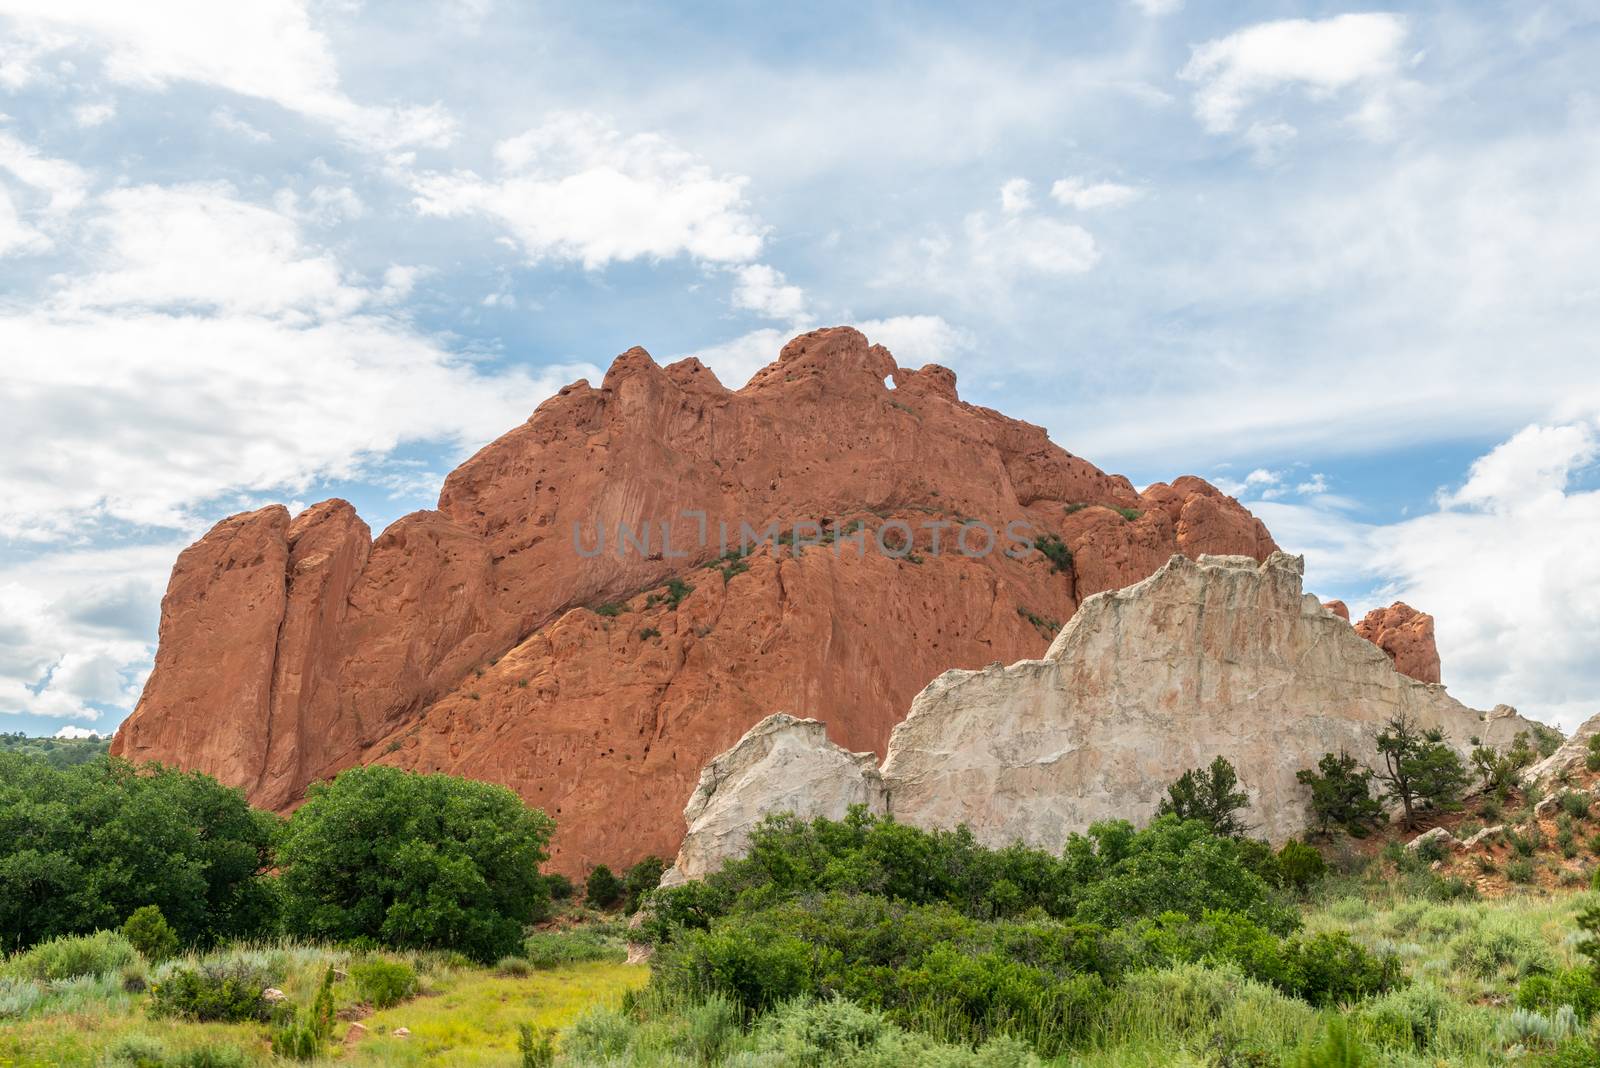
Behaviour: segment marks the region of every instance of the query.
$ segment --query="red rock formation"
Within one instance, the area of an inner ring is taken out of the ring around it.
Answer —
[[[1355,627],[1357,633],[1380,647],[1394,660],[1397,670],[1423,682],[1438,683],[1441,679],[1441,665],[1434,634],[1434,618],[1429,614],[1421,612],[1402,602],[1396,602],[1387,608],[1371,610]]]
[[[798,336],[741,390],[729,391],[696,359],[661,367],[637,347],[617,358],[599,389],[579,381],[548,400],[523,424],[481,450],[447,478],[436,510],[409,514],[373,540],[348,503],[329,500],[293,519],[280,507],[226,519],[180,557],[163,604],[160,651],[139,705],[114,740],[115,753],[209,771],[269,808],[292,808],[307,784],[353,764],[377,761],[504,782],[559,821],[552,868],[577,875],[595,862],[628,863],[650,852],[671,857],[683,832],[680,813],[703,764],[771,711],[822,716],[841,745],[880,752],[914,695],[940,671],[1038,655],[1084,597],[1146,577],[1176,552],[1267,556],[1276,547],[1266,529],[1235,501],[1192,476],[1144,492],[1051,444],[1043,429],[958,400],[953,373],[936,365],[908,371],[853,329],[835,328]],[[741,520],[755,529],[807,520],[829,522],[835,540],[807,548],[767,547],[718,567],[720,523],[737,547]],[[1059,539],[1072,556],[1005,555],[1007,522]],[[846,533],[853,524],[914,533],[909,553],[896,559]],[[648,548],[617,552],[618,523],[651,529]],[[984,554],[983,526],[966,531],[965,556],[953,542],[972,518],[998,533],[994,551]],[[603,529],[605,552],[586,556]]]
[[[1346,603],[1338,599],[1323,602],[1323,607],[1347,622],[1350,622],[1350,612]]]

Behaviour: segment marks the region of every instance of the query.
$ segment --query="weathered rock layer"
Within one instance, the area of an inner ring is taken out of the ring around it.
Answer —
[[[1276,552],[1263,563],[1241,556],[1174,557],[1155,574],[1131,586],[1088,598],[1042,658],[943,673],[920,692],[892,734],[880,775],[885,806],[899,821],[932,829],[968,825],[982,842],[999,847],[1015,841],[1057,850],[1069,833],[1111,817],[1142,822],[1152,816],[1168,785],[1186,770],[1225,756],[1239,770],[1257,832],[1278,843],[1307,826],[1307,791],[1294,777],[1326,753],[1345,750],[1376,766],[1375,737],[1392,717],[1404,715],[1423,728],[1440,727],[1464,758],[1477,741],[1502,747],[1533,725],[1505,706],[1484,714],[1458,703],[1441,687],[1399,673],[1390,658],[1301,588],[1302,560]],[[724,796],[711,775],[686,812],[689,828],[677,868],[687,877],[714,870],[742,840],[737,828],[790,804],[789,792],[774,783],[767,798],[748,780]],[[861,790],[863,773],[831,752],[817,751],[808,766],[834,768],[835,781],[812,787],[820,797]]]

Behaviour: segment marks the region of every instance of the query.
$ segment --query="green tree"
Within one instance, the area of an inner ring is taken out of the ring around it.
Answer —
[[[1460,759],[1446,742],[1443,731],[1436,728],[1424,730],[1418,727],[1408,714],[1402,712],[1390,720],[1376,742],[1385,767],[1378,775],[1385,783],[1389,797],[1402,805],[1406,828],[1415,828],[1417,811],[1431,809],[1452,810],[1459,807],[1459,797],[1468,782],[1467,773]]]
[[[611,908],[622,899],[624,892],[624,884],[607,865],[602,864],[596,866],[587,876],[585,900],[590,907],[601,909]]]
[[[1311,789],[1311,808],[1318,832],[1325,837],[1331,837],[1333,828],[1338,826],[1354,838],[1364,838],[1374,825],[1387,819],[1381,803],[1371,792],[1372,771],[1362,765],[1346,751],[1341,750],[1339,754],[1327,753],[1319,761],[1317,770],[1303,769],[1296,773],[1297,780]]]
[[[1502,752],[1490,746],[1479,745],[1475,747],[1471,755],[1473,767],[1481,779],[1484,791],[1493,793],[1503,803],[1520,781],[1520,774],[1523,769],[1535,762],[1538,756],[1530,744],[1527,732],[1518,732],[1509,748]]]
[[[652,855],[643,859],[629,868],[623,879],[624,889],[624,911],[630,915],[637,911],[644,896],[659,885],[667,864],[662,858]]]
[[[548,907],[548,885],[539,872],[554,823],[505,787],[441,774],[417,774],[383,766],[347,769],[330,782],[313,785],[303,806],[290,818],[279,849],[286,930],[302,937],[339,940],[366,938],[400,948],[453,948],[484,962],[517,952],[524,926]]]
[[[1250,828],[1238,814],[1249,805],[1248,794],[1237,789],[1238,779],[1235,769],[1225,758],[1217,756],[1207,769],[1190,769],[1168,788],[1168,797],[1158,806],[1157,815],[1173,815],[1182,820],[1197,820],[1207,825],[1214,833],[1223,836],[1238,837]]]
[[[122,933],[138,952],[151,962],[163,961],[175,954],[178,948],[178,937],[157,906],[147,905],[135,910],[122,926]]]
[[[272,880],[266,877],[278,819],[248,807],[240,790],[227,788],[208,776],[102,757],[77,766],[57,768],[42,760],[0,752],[0,948],[14,950],[58,935],[117,928],[142,906],[155,905],[183,944],[268,934],[276,925]]]

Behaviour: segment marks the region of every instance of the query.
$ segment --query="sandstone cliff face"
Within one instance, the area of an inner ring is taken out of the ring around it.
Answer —
[[[1402,602],[1396,602],[1387,608],[1371,610],[1355,627],[1357,634],[1384,650],[1395,663],[1398,670],[1421,681],[1438,683],[1441,679],[1441,665],[1435,639],[1433,617]]]
[[[1175,552],[1267,555],[1277,547],[1258,519],[1202,480],[1187,477],[1139,491],[1051,443],[1042,429],[961,401],[946,368],[905,369],[852,328],[802,334],[740,391],[726,390],[697,359],[660,367],[640,348],[619,356],[598,388],[579,381],[543,403],[528,421],[481,450],[447,478],[436,509],[403,517],[375,539],[345,501],[327,501],[292,519],[279,507],[227,519],[179,558],[164,603],[157,663],[137,708],[113,742],[118,755],[205,770],[277,810],[294,806],[308,784],[353,764],[377,761],[504,782],[558,819],[552,868],[571,873],[675,851],[684,830],[678,814],[704,763],[774,709],[827,716],[830,737],[849,750],[883,752],[891,729],[918,690],[943,670],[1036,656],[1084,598],[1148,576]],[[901,558],[850,549],[848,537],[800,551],[771,547],[715,570],[720,530],[805,520],[909,528],[914,542]],[[1072,554],[965,555],[951,546],[967,519],[999,532],[1014,521]],[[650,529],[650,545],[618,552],[617,525]]]
[[[1502,748],[1533,725],[1503,705],[1487,715],[1461,705],[1439,687],[1400,674],[1387,656],[1301,588],[1301,559],[1276,552],[1263,563],[1237,556],[1174,557],[1154,575],[1128,587],[1089,598],[1041,658],[941,674],[918,695],[892,734],[881,774],[889,811],[900,821],[932,829],[967,824],[982,843],[998,847],[1019,840],[1036,847],[1058,850],[1069,833],[1106,818],[1146,821],[1176,777],[1221,755],[1233,762],[1250,797],[1255,832],[1279,843],[1307,826],[1307,792],[1294,776],[1326,753],[1344,749],[1376,767],[1375,737],[1390,718],[1404,713],[1424,728],[1441,727],[1465,759],[1476,739]],[[711,871],[732,854],[724,846],[741,841],[735,827],[783,809],[788,797],[763,800],[757,787],[744,784],[726,799],[701,790],[689,812],[685,870]],[[856,785],[859,773],[834,759],[838,781],[815,789],[826,796]]]

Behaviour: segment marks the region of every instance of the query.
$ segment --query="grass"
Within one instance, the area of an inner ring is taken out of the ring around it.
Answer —
[[[313,1063],[364,1065],[453,1065],[515,1068],[522,1063],[517,1047],[519,1025],[530,1025],[536,1033],[565,1029],[587,1009],[616,1002],[648,981],[648,969],[623,964],[606,936],[604,959],[561,964],[508,977],[443,954],[423,953],[390,958],[409,962],[420,976],[420,995],[374,1013],[360,1002],[354,981],[347,977],[334,985],[335,1000],[340,1013],[328,1057]],[[0,979],[0,1011],[23,1009],[0,1019],[0,1068],[120,1067],[140,1064],[161,1068],[229,1068],[290,1063],[273,1058],[266,1041],[267,1027],[258,1023],[223,1024],[149,1018],[149,994],[128,992],[120,974],[49,982]],[[288,943],[266,943],[177,960],[147,971],[155,983],[171,968],[228,958],[248,961],[269,970],[294,1005],[308,1005],[325,970],[331,966],[347,974],[369,957],[343,949]],[[367,1028],[366,1038],[345,1048],[339,1045],[354,1018]],[[19,983],[38,993],[16,998]],[[392,1031],[404,1026],[411,1034],[396,1038]]]
[[[443,1064],[469,1066],[517,1065],[518,1024],[529,1024],[537,1031],[564,1029],[593,1004],[618,1002],[625,992],[642,987],[649,977],[646,968],[606,962],[585,962],[534,972],[526,977],[500,977],[477,971],[459,973],[434,996],[418,998],[364,1020],[370,1036],[359,1044],[347,1063],[362,1065],[410,1065]],[[409,1028],[410,1036],[401,1040],[391,1035],[399,1027]]]

